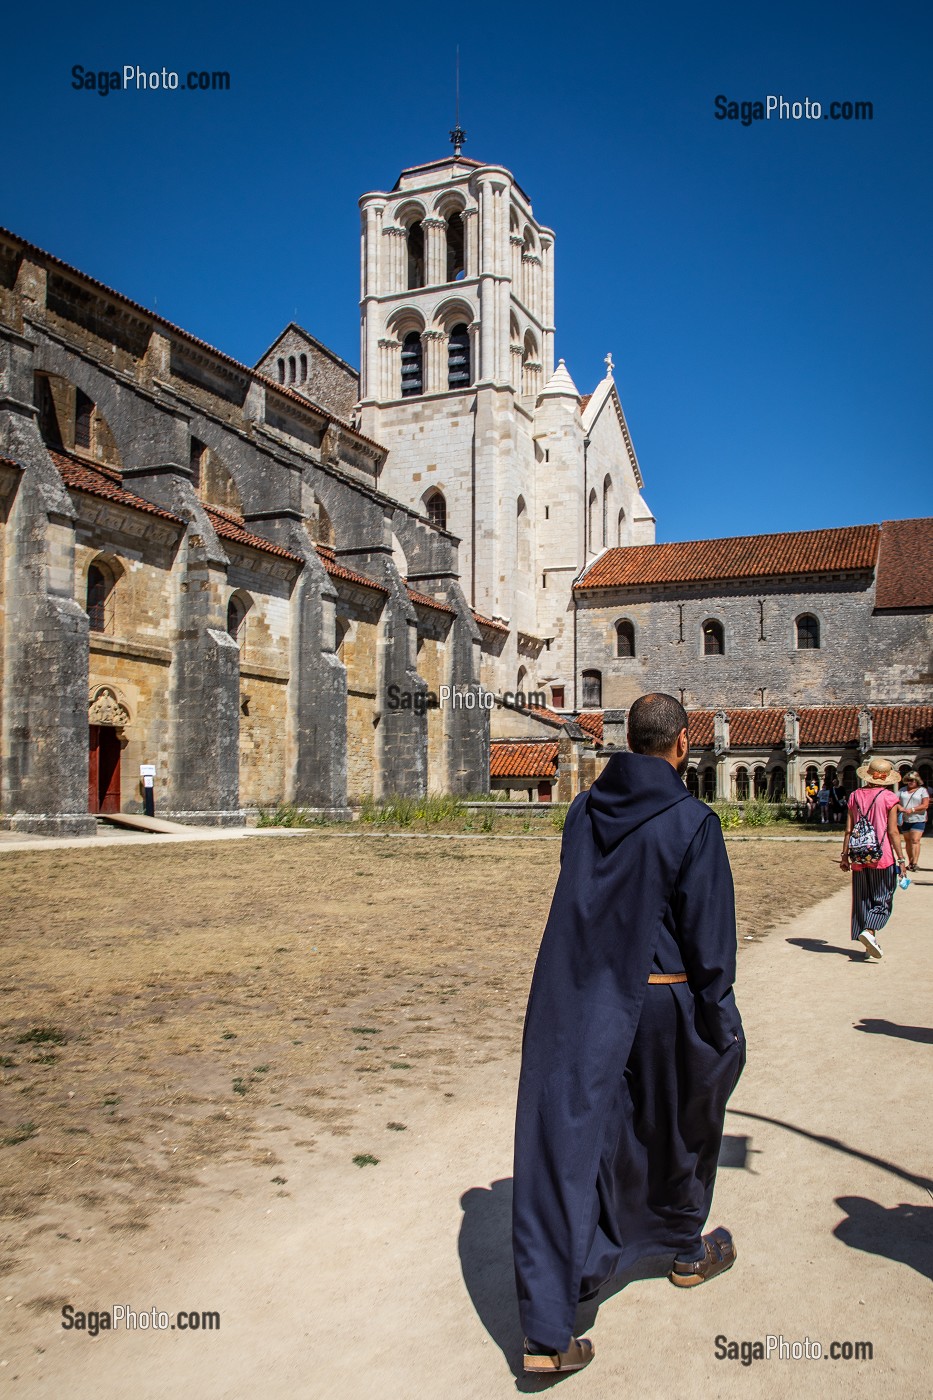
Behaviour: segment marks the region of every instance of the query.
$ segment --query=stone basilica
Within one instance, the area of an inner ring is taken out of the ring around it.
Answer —
[[[499,789],[530,800],[567,799],[595,777],[612,746],[624,745],[626,707],[648,689],[679,693],[691,714],[691,788],[708,796],[800,795],[808,772],[854,782],[854,767],[869,748],[933,774],[933,521],[899,521],[822,531],[660,545],[612,369],[584,395],[554,351],[554,232],[539,221],[510,171],[457,155],[403,171],[392,190],[362,196],[360,374],[293,322],[251,369],[10,232],[0,232],[0,629],[2,633],[2,822],[20,830],[89,831],[98,812],[141,811],[140,767],[153,768],[156,811],[182,820],[229,824],[282,799],[336,815],[367,795]]]

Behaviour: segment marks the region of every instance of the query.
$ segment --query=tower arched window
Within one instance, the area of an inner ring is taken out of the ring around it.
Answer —
[[[620,508],[618,515],[617,526],[617,545],[621,546],[624,542],[625,518],[625,512],[624,508]]]
[[[75,431],[74,440],[76,448],[91,449],[92,422],[94,407],[94,402],[85,394],[79,388],[76,392],[75,411]]]
[[[596,537],[598,500],[595,488],[591,488],[588,504],[587,534],[589,550],[594,553],[596,549]]]
[[[703,625],[703,649],[704,655],[725,655],[724,629],[721,623],[714,619],[709,619]]]
[[[602,676],[599,670],[587,670],[582,673],[582,709],[598,709],[602,707]]]
[[[635,637],[633,623],[626,618],[616,624],[616,655],[620,658],[631,658],[635,656]]]
[[[447,247],[446,270],[446,281],[450,282],[462,279],[465,274],[464,245],[464,226],[462,218],[459,212],[455,212],[447,219],[446,240]]]
[[[796,619],[796,649],[820,649],[820,630],[818,618],[810,614],[804,614]]]
[[[448,340],[448,388],[453,389],[469,386],[471,382],[470,334],[466,323],[457,323],[450,332]]]
[[[293,355],[288,357],[288,384],[290,385],[295,383],[296,377],[296,363],[295,356]]]
[[[602,544],[604,548],[609,545],[609,504],[611,489],[611,477],[607,474],[604,480],[603,486],[602,507]]]
[[[302,352],[299,357],[299,361],[300,383],[306,383],[308,376],[308,361],[306,353]]]
[[[417,289],[425,286],[425,243],[423,227],[421,221],[415,221],[409,226],[407,235],[408,275],[408,289]]]
[[[525,575],[531,570],[531,545],[530,518],[526,503],[523,496],[518,496],[516,510],[516,564],[518,571]]]
[[[86,610],[88,614],[90,630],[94,632],[109,632],[113,630],[113,595],[115,580],[111,571],[104,564],[91,564],[88,570],[86,598]]]
[[[228,601],[227,616],[227,624],[226,629],[231,638],[240,643],[241,649],[245,640],[245,623],[248,607],[244,599],[235,594]]]
[[[441,490],[435,490],[428,498],[426,502],[426,514],[431,524],[436,528],[447,530],[447,511],[446,500]]]
[[[406,397],[422,394],[423,389],[423,347],[420,334],[416,331],[410,331],[405,336],[402,343],[401,360],[401,396]]]
[[[277,374],[279,384],[285,384],[286,372],[286,367],[284,357],[279,357],[277,361]]]

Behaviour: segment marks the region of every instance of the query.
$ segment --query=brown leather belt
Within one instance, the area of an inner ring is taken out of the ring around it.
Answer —
[[[648,975],[648,984],[662,984],[666,985],[678,983],[684,983],[688,980],[686,972],[670,973],[657,973],[653,972]]]

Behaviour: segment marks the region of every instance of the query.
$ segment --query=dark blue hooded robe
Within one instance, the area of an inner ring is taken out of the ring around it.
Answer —
[[[642,1257],[679,1253],[693,1256],[710,1208],[727,1101],[745,1062],[745,1042],[733,994],[736,938],[733,881],[719,821],[710,808],[690,795],[670,764],[663,758],[625,753],[613,756],[595,785],[571,804],[564,827],[560,872],[534,972],[525,1023],[516,1122],[513,1198],[513,1245],[522,1325],[526,1336],[553,1350],[567,1349],[578,1300]],[[648,986],[650,971],[687,972],[688,983]]]

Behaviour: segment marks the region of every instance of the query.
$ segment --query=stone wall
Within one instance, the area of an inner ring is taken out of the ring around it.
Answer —
[[[657,690],[681,696],[687,708],[783,704],[816,705],[862,704],[868,699],[907,699],[901,677],[891,682],[890,664],[901,663],[915,682],[929,657],[929,619],[913,617],[899,623],[873,616],[874,584],[870,575],[856,578],[765,582],[753,589],[741,583],[709,589],[681,586],[650,589],[596,590],[578,597],[578,670],[600,669],[603,680],[602,705],[608,708],[627,708],[638,695]],[[817,617],[820,628],[820,649],[798,650],[794,621],[805,613]],[[722,623],[725,639],[724,655],[704,655],[703,625],[712,618]],[[616,625],[625,618],[634,625],[635,657],[618,658]],[[919,685],[911,703],[923,703],[933,689]]]

